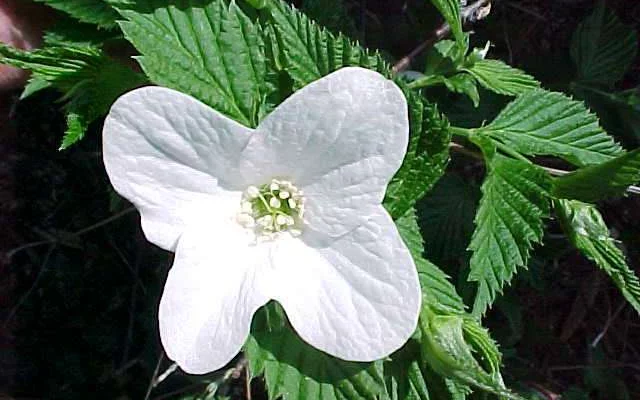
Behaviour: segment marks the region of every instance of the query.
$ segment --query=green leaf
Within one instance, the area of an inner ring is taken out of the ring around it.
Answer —
[[[77,47],[91,47],[102,48],[106,41],[122,39],[122,34],[117,30],[105,30],[90,24],[80,22],[70,17],[60,17],[54,25],[45,31],[43,41],[45,47],[66,47],[70,46]]]
[[[552,192],[555,197],[569,199],[575,199],[587,202],[595,202],[610,197],[622,196],[630,185],[640,182],[640,148],[604,163],[583,168],[555,179]]]
[[[390,356],[390,360],[384,362],[384,368],[385,378],[387,385],[387,391],[389,395],[389,400],[431,400],[444,399],[449,397],[449,390],[444,378],[438,375],[430,368],[422,357],[420,340],[415,339],[410,339],[401,349]]]
[[[29,52],[20,50],[0,43],[0,63],[6,64],[32,71],[34,79],[46,80],[62,91],[68,91],[80,81],[92,77],[93,71],[104,60],[102,52],[98,49],[93,47],[56,47],[41,49]]]
[[[573,200],[558,200],[554,202],[556,212],[571,243],[589,259],[594,262],[605,272],[610,276],[625,298],[636,310],[640,313],[640,281],[627,264],[623,253],[616,245],[614,239],[610,236],[609,231],[601,215],[593,205]]]
[[[356,29],[350,16],[343,0],[304,0],[302,3],[301,11],[311,19],[315,21],[319,25],[335,33],[340,32],[350,37],[354,37],[356,33]]]
[[[64,150],[83,138],[87,128],[89,124],[85,116],[75,111],[70,111],[67,115],[67,128],[64,135],[62,143],[61,142],[60,150]]]
[[[443,174],[449,160],[449,144],[451,137],[448,121],[443,115],[439,113],[436,106],[422,99],[417,93],[405,91],[409,106],[410,132],[409,144],[404,162],[388,186],[385,199],[383,203],[393,218],[397,218],[405,214],[437,181]]]
[[[20,96],[20,100],[25,99],[40,91],[51,87],[51,83],[44,79],[39,77],[33,77],[33,76],[28,79],[28,81],[23,90]]]
[[[470,262],[469,280],[478,282],[478,291],[474,302],[473,315],[481,316],[493,302],[497,293],[502,291],[503,286],[511,280],[518,267],[526,267],[532,244],[541,241],[543,233],[543,219],[549,215],[549,202],[550,178],[545,171],[535,165],[496,154],[489,165],[489,172],[481,188],[482,196],[475,220],[476,226],[469,248],[473,253]]]
[[[484,87],[499,94],[515,96],[539,87],[540,83],[531,76],[518,69],[512,67],[499,60],[492,60],[486,59],[475,62],[472,66],[464,69],[470,74]]]
[[[420,356],[420,350],[419,343],[411,339],[403,348],[395,353],[391,357],[391,361],[385,362],[384,367],[385,376],[387,377],[387,391],[390,395],[390,400],[431,400],[430,393],[424,374],[424,364]]]
[[[68,14],[79,21],[92,24],[97,25],[103,28],[115,28],[118,14],[112,7],[103,0],[36,0],[53,8],[59,10]]]
[[[270,3],[269,9],[274,29],[282,51],[285,70],[289,73],[298,88],[318,79],[344,66],[359,66],[378,71],[383,74],[389,75],[390,66],[376,53],[372,53],[362,48],[356,43],[341,35],[334,35],[319,26],[303,14],[281,0],[275,0]]]
[[[60,149],[64,149],[83,137],[89,123],[108,112],[109,107],[120,95],[144,82],[144,77],[106,56],[102,50],[89,46],[80,46],[52,47],[26,52],[0,44],[0,61],[9,64],[32,71],[32,75],[30,83],[23,93],[23,98],[43,88],[51,86],[63,92],[62,100],[66,100],[67,121],[68,127]]]
[[[452,33],[458,44],[461,48],[465,47],[464,44],[466,40],[463,33],[462,24],[460,13],[460,0],[431,0],[432,4],[436,7],[443,16],[445,20],[449,25]]]
[[[589,112],[582,102],[575,101],[560,93],[536,89],[519,96],[505,107],[502,111],[489,125],[476,129],[477,133],[485,134],[502,142],[514,150],[527,155],[550,155],[557,156],[579,166],[595,164],[607,161],[623,153],[622,148],[599,126],[597,116]]]
[[[466,54],[466,48],[458,46],[456,42],[446,39],[438,42],[429,50],[426,57],[425,68],[424,72],[428,77],[449,75],[458,71],[461,66],[465,63]]]
[[[412,357],[406,353],[412,345],[412,340],[399,352],[391,356],[392,362],[404,363],[410,370],[405,380],[393,372],[398,366],[390,366],[391,370],[388,374],[395,384],[393,393],[406,396],[397,398],[418,399],[428,398],[429,391],[435,390],[434,399],[444,398],[440,382],[429,372],[430,368],[447,381],[447,391],[459,394],[468,392],[468,385],[497,394],[516,399],[504,386],[499,370],[501,356],[497,347],[485,329],[464,312],[465,306],[445,274],[437,267],[422,257],[424,249],[414,210],[410,210],[395,222],[401,235],[412,255],[417,266],[423,293],[422,311],[420,316],[419,329],[422,359],[418,360],[414,353]],[[480,363],[474,358],[473,353],[479,354]]]
[[[269,399],[296,400],[359,400],[369,399],[374,400],[385,393],[382,371],[382,362],[366,363],[349,362],[337,359],[307,345],[292,331],[281,308],[275,303],[270,303],[257,313],[252,324],[252,333],[245,347],[245,354],[249,362],[251,372],[254,376],[264,374]]]
[[[497,367],[500,363],[500,355],[495,344],[488,335],[487,331],[479,327],[476,321],[468,317],[456,315],[439,315],[424,307],[419,320],[419,329],[421,333],[423,358],[438,374],[449,379],[449,389],[461,399],[468,393],[468,387],[474,387],[510,399],[522,399],[505,388]],[[473,356],[476,351],[479,359],[484,361],[485,367]]]
[[[266,7],[267,5],[269,0],[245,0],[249,5],[257,9],[261,9]]]
[[[444,84],[450,91],[467,95],[472,101],[475,107],[479,107],[480,97],[477,87],[476,81],[469,75],[463,73],[459,73],[449,78],[444,78]]]
[[[620,80],[635,58],[638,44],[635,31],[629,26],[623,24],[612,11],[606,8],[604,1],[599,1],[593,13],[580,24],[574,33],[571,45],[571,55],[576,65],[578,73],[577,79],[584,82],[602,85],[610,87],[615,83]]]
[[[466,248],[474,229],[473,220],[480,196],[479,188],[468,183],[455,174],[445,174],[428,194],[417,205],[419,221],[427,248],[427,257],[440,264],[465,256]]]
[[[259,121],[260,110],[265,100],[274,89],[272,82],[265,81],[269,76],[265,60],[263,39],[258,28],[233,1],[229,4],[224,0],[216,0],[204,3],[197,0],[182,0],[179,6],[165,0],[140,0],[130,7],[122,6],[119,10],[126,21],[120,23],[126,37],[142,55],[138,60],[146,74],[154,83],[175,89],[193,96],[219,111],[247,126],[255,127]]]
[[[410,251],[417,268],[422,290],[423,304],[447,314],[463,314],[465,309],[465,305],[457,293],[454,286],[450,283],[449,278],[445,273],[436,266],[423,257],[424,249],[423,240],[417,222],[417,218],[414,209],[410,209],[405,215],[397,219],[396,223],[399,233]]]

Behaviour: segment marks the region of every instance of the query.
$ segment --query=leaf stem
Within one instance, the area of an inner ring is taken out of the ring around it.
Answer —
[[[523,155],[497,140],[494,140],[493,142],[499,150],[500,150],[506,154],[516,159],[533,165],[534,163]]]
[[[483,155],[479,153],[469,149],[461,144],[455,142],[451,142],[449,146],[453,151],[460,153],[478,160],[484,160]],[[549,167],[542,165],[538,165],[550,174],[554,176],[560,176],[568,174],[572,172],[555,168]],[[629,186],[627,189],[627,193],[633,194],[640,195],[640,187],[636,186]]]
[[[468,139],[474,132],[474,129],[468,128],[464,128],[460,127],[450,126],[449,129],[452,134],[455,135],[464,137]]]

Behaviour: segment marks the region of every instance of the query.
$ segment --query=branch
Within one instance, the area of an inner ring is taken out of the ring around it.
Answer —
[[[478,160],[484,160],[484,157],[479,153],[469,149],[458,143],[451,142],[449,146],[451,150]],[[552,175],[556,176],[560,176],[565,175],[572,171],[568,171],[549,167],[536,164]],[[640,187],[636,186],[630,186],[626,188],[627,193],[639,195],[640,193]]]
[[[77,237],[83,235],[110,223],[122,217],[135,210],[135,207],[132,206],[117,213],[105,219],[80,230],[68,234],[68,237]],[[51,237],[47,239],[29,243],[19,246],[6,252],[5,257],[10,260],[15,254],[26,249],[47,244],[56,244],[63,241],[55,237]]]
[[[445,22],[432,32],[431,36],[414,49],[407,55],[394,64],[391,72],[396,73],[406,70],[409,66],[414,58],[426,49],[449,35],[451,31],[450,26]],[[485,18],[489,13],[491,8],[491,4],[490,0],[476,0],[475,2],[461,9],[461,19],[464,24],[471,24]]]

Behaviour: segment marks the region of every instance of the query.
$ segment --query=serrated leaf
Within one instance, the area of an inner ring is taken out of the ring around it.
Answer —
[[[93,47],[53,47],[29,52],[25,52],[0,45],[0,60],[32,71],[31,81],[22,94],[22,98],[44,88],[52,86],[63,92],[62,100],[67,100],[65,107],[67,114],[67,128],[60,149],[65,149],[82,138],[90,122],[107,112],[110,105],[119,95],[141,83],[142,77],[104,55],[102,51]]]
[[[405,91],[409,106],[410,134],[409,144],[404,162],[388,186],[385,198],[383,203],[393,218],[397,218],[405,214],[437,181],[443,174],[449,160],[449,144],[451,137],[448,122],[444,116],[439,113],[436,106],[422,99],[417,93]]]
[[[44,47],[66,47],[70,46],[75,47],[94,47],[99,48],[103,46],[106,41],[122,38],[122,34],[116,30],[105,30],[90,24],[80,22],[70,17],[63,17],[58,19],[56,23],[45,31],[43,39]]]
[[[177,5],[167,0],[141,0],[128,7],[122,6],[119,11],[126,20],[120,23],[126,37],[142,55],[138,60],[145,72],[154,83],[175,89],[193,96],[244,125],[253,127],[257,125],[261,108],[265,100],[275,87],[266,81],[268,65],[265,61],[263,39],[257,27],[234,2],[229,3],[225,0],[216,0],[205,3],[197,0],[186,0]]]
[[[427,53],[424,74],[428,76],[440,76],[449,75],[458,71],[460,66],[464,64],[466,55],[466,48],[458,46],[456,42],[446,39],[437,42]]]
[[[614,239],[610,236],[609,231],[601,215],[593,205],[574,200],[558,200],[554,202],[556,212],[571,243],[584,255],[608,274],[630,304],[640,313],[640,281],[635,273],[627,265],[624,254],[616,245]]]
[[[254,376],[264,374],[269,399],[299,400],[374,400],[385,393],[381,362],[367,363],[348,362],[334,358],[306,344],[292,331],[281,308],[275,303],[270,303],[257,313],[252,324],[251,336],[245,346],[245,354],[249,362],[251,372]]]
[[[476,82],[472,76],[466,74],[460,73],[448,78],[445,78],[443,82],[450,91],[466,95],[471,99],[475,107],[479,107],[480,98]]]
[[[391,355],[389,360],[384,362],[384,370],[387,386],[388,400],[433,400],[448,398],[448,391],[444,379],[431,370],[427,364],[422,358],[421,353],[421,346],[419,341],[415,339],[410,339],[402,348]]]
[[[422,290],[423,301],[423,305],[427,305],[431,308],[449,314],[463,314],[465,309],[465,305],[457,293],[455,287],[450,283],[449,278],[445,273],[436,266],[424,258],[424,249],[423,240],[417,222],[417,218],[414,209],[410,209],[406,214],[395,221],[399,232],[403,240],[411,253],[417,268]]]
[[[449,24],[451,31],[459,46],[462,48],[466,40],[463,33],[462,24],[460,13],[460,0],[431,0],[432,3],[444,17],[445,21]]]
[[[604,1],[599,1],[592,14],[585,19],[578,27],[574,33],[571,44],[571,55],[576,65],[578,73],[577,79],[582,82],[610,86],[620,80],[635,58],[638,46],[636,33],[630,26],[624,25],[612,11],[606,8]]]
[[[575,199],[587,202],[595,202],[610,197],[622,196],[630,185],[640,182],[640,148],[609,161],[580,169],[576,171],[554,179],[552,194],[557,198]]]
[[[504,285],[511,280],[518,267],[526,267],[532,245],[541,241],[543,233],[543,219],[549,215],[549,202],[550,178],[545,171],[531,164],[496,154],[489,165],[489,172],[481,188],[482,196],[475,220],[476,226],[469,248],[473,253],[470,262],[469,280],[478,282],[478,291],[474,302],[473,315],[481,316],[493,302],[497,293],[501,292]]]
[[[464,69],[471,75],[485,88],[499,94],[508,95],[518,95],[539,87],[540,83],[531,76],[518,69],[514,68],[499,60],[484,59],[476,62],[470,67]]]
[[[466,248],[474,229],[473,220],[480,196],[479,188],[466,182],[457,175],[453,174],[445,174],[434,187],[417,205],[419,224],[423,234],[427,249],[426,253],[428,258],[439,264],[465,256]]]
[[[29,78],[27,83],[24,88],[20,96],[20,100],[23,100],[40,91],[51,87],[51,83],[43,78],[33,76]]]
[[[84,116],[74,111],[70,111],[67,115],[67,128],[64,134],[62,144],[61,142],[60,150],[66,149],[75,143],[83,138],[87,128],[88,128],[88,122]]]
[[[422,354],[429,366],[442,376],[449,380],[448,385],[450,392],[459,397],[468,395],[470,386],[509,399],[522,399],[506,389],[498,370],[493,370],[494,362],[500,363],[500,355],[485,329],[477,328],[476,321],[467,317],[456,315],[437,315],[427,308],[423,308],[419,321],[422,344]],[[491,360],[484,369],[474,355],[474,351],[479,351],[479,359],[487,358]]]
[[[359,66],[377,71],[388,76],[390,68],[387,63],[376,53],[369,52],[341,34],[334,35],[311,20],[293,7],[280,0],[273,0],[268,7],[273,22],[272,26],[281,45],[285,70],[290,74],[297,87],[301,87],[326,75],[344,66]]]
[[[22,95],[24,97],[42,88],[51,86],[63,92],[61,100],[66,101],[67,120],[68,126],[60,149],[64,149],[82,138],[89,123],[107,113],[108,109],[118,96],[144,82],[144,77],[106,56],[102,50],[89,46],[80,46],[52,47],[26,52],[0,44],[0,61],[32,71],[31,83]]]
[[[53,8],[59,10],[68,14],[79,21],[92,24],[97,25],[103,28],[114,28],[119,14],[108,4],[103,0],[35,0]]]
[[[99,49],[91,47],[55,47],[35,50],[28,52],[0,43],[0,63],[6,64],[32,71],[34,79],[45,80],[63,91],[68,91],[78,82],[91,76],[91,71],[103,61],[103,54]]]
[[[474,130],[478,133],[487,135],[502,142],[517,152],[529,155],[551,155],[559,157],[579,166],[584,166],[604,162],[624,153],[623,150],[600,126],[596,115],[588,111],[582,102],[576,101],[560,93],[534,89],[519,96],[505,107],[499,115],[488,125]]]
[[[417,360],[416,355],[411,356],[404,354],[405,348],[391,357],[392,361],[408,364],[412,375],[403,380],[391,370],[389,374],[394,379],[396,391],[391,393],[406,395],[408,399],[423,399],[433,388],[437,399],[443,398],[444,386],[449,393],[463,394],[468,391],[468,385],[497,394],[515,398],[504,386],[499,371],[501,355],[487,331],[465,313],[463,303],[445,274],[422,256],[424,250],[414,210],[410,210],[407,214],[395,221],[401,235],[416,262],[423,292],[423,300],[419,326],[421,353],[421,361]],[[428,379],[430,367],[446,381],[445,386],[436,378]],[[479,364],[472,353],[477,353],[484,365]],[[406,346],[412,346],[410,341]]]

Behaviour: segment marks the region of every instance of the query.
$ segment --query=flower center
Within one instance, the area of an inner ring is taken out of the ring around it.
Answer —
[[[303,223],[304,205],[303,192],[289,181],[284,180],[272,179],[270,183],[259,186],[250,186],[242,193],[241,208],[237,215],[237,221],[246,228],[254,230],[259,238],[273,239],[280,233],[286,231],[295,236],[300,235]]]

